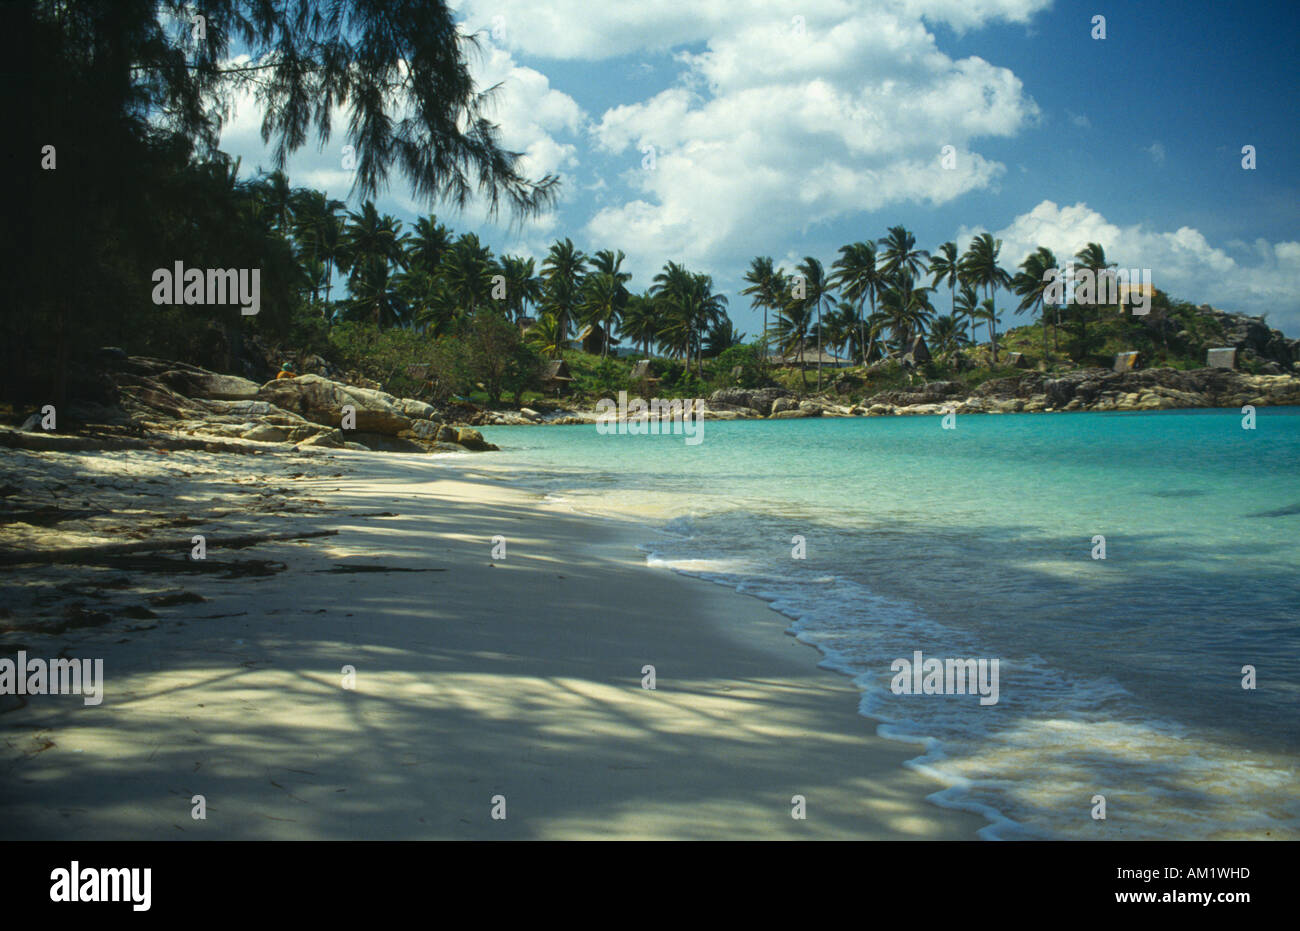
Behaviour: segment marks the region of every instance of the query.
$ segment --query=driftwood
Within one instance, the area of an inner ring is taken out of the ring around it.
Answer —
[[[162,550],[188,551],[193,546],[191,538],[177,538],[159,540],[112,543],[38,551],[16,552],[0,552],[0,566],[38,565],[73,562],[92,563],[94,559],[136,552],[154,552]],[[237,548],[265,542],[311,538],[336,535],[339,531],[332,530],[250,534],[205,539],[206,548]]]

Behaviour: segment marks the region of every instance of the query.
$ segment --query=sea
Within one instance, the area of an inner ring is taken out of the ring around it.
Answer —
[[[821,666],[850,678],[860,693],[859,712],[878,723],[878,734],[916,744],[912,766],[937,780],[932,803],[985,815],[985,839],[1299,839],[1300,828],[1300,408],[1258,408],[1252,425],[1239,410],[975,415],[899,417],[705,421],[699,440],[681,435],[608,435],[593,426],[497,427],[485,431],[502,449],[491,461],[520,483],[575,511],[634,521],[648,561],[761,598],[790,619],[789,632],[821,652]],[[998,661],[999,699],[992,705],[968,694],[909,694],[899,685],[898,663],[919,652],[925,658]]]

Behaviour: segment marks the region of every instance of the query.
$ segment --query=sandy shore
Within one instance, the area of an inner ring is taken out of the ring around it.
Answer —
[[[568,515],[494,479],[487,459],[339,453],[327,456],[174,454],[163,464],[143,454],[14,454],[28,470],[99,471],[121,496],[148,487],[170,505],[189,504],[172,533],[336,529],[338,535],[209,552],[208,561],[271,560],[267,575],[207,571],[170,579],[138,569],[38,566],[0,569],[6,617],[0,656],[104,658],[103,704],[88,707],[77,696],[34,696],[0,705],[0,838],[8,839],[765,838],[973,839],[984,819],[938,808],[924,798],[942,787],[901,766],[917,749],[876,737],[847,679],[817,668],[818,653],[783,633],[789,622],[757,599],[645,565],[630,526]],[[95,624],[28,625],[24,618],[75,596],[100,606]],[[10,523],[0,542],[39,546],[40,532]],[[264,514],[248,508],[275,484],[294,490]],[[123,617],[124,606],[138,602],[156,618]],[[806,797],[806,821],[790,817],[794,795]],[[206,600],[166,605],[175,588]],[[196,794],[206,799],[206,821],[190,817]],[[642,688],[642,668],[654,665],[657,689]],[[496,535],[506,538],[506,558],[491,557]],[[492,818],[495,795],[505,797],[505,820]],[[355,687],[344,688],[344,666],[355,667]],[[243,505],[230,507],[231,486],[244,492]]]

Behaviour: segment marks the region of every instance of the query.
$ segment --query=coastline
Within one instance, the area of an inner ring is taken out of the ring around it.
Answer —
[[[6,656],[20,643],[35,655],[103,656],[107,680],[103,705],[87,708],[71,696],[48,696],[0,716],[9,791],[0,803],[6,837],[36,839],[578,838],[973,839],[987,820],[926,801],[944,786],[903,766],[916,747],[875,736],[875,722],[857,713],[859,693],[846,678],[817,666],[818,652],[785,633],[790,621],[756,597],[645,564],[634,532],[615,521],[564,513],[497,479],[483,459],[341,452],[307,457],[269,451],[265,457],[224,456],[220,466],[255,477],[276,468],[299,472],[305,458],[331,467],[301,478],[296,487],[325,506],[311,526],[332,526],[339,534],[321,539],[268,542],[241,554],[281,561],[288,569],[270,578],[187,578],[185,587],[207,601],[162,610],[154,630],[125,619],[59,633],[7,632]],[[790,817],[794,794],[807,798],[807,820]],[[193,820],[191,799],[204,795],[208,819]],[[641,687],[644,665],[655,665],[656,690]],[[340,685],[344,665],[356,667],[355,688]],[[506,819],[490,817],[497,795],[505,796]],[[507,541],[505,559],[491,556],[497,534]]]

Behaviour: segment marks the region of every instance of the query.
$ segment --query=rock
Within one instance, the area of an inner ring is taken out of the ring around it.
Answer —
[[[204,371],[196,372],[174,369],[158,375],[158,379],[177,391],[190,398],[218,400],[250,400],[257,398],[260,386],[251,380],[238,376],[213,373]]]
[[[807,418],[811,416],[807,411],[797,408],[792,409],[785,409],[774,412],[771,416],[774,419],[792,419]]]
[[[358,442],[349,441],[344,444],[344,448],[356,451],[370,452],[373,451],[371,448]]]
[[[795,398],[788,396],[783,396],[775,399],[772,403],[770,410],[771,417],[779,414],[799,409],[799,403]]]
[[[289,438],[287,432],[279,427],[266,424],[262,424],[242,433],[240,438],[264,442],[286,442]]]
[[[418,420],[413,423],[410,433],[417,439],[431,443],[437,441],[439,437],[439,433],[444,429],[443,425],[432,421],[424,420]]]
[[[410,439],[373,432],[357,432],[347,431],[346,436],[350,446],[353,443],[361,444],[364,448],[374,451],[408,453],[424,453],[428,450],[425,446]]]
[[[462,446],[472,451],[493,451],[499,449],[494,445],[486,442],[478,430],[471,428],[460,428],[457,432],[456,442]]]
[[[435,436],[435,440],[439,442],[450,443],[456,443],[458,440],[458,429],[444,425],[438,427]]]
[[[867,410],[867,416],[891,416],[895,413],[893,405],[874,403],[869,406]]]
[[[822,405],[816,401],[808,400],[799,402],[798,409],[813,417],[820,416],[824,413],[824,409]]]
[[[342,431],[338,429],[332,429],[317,434],[302,441],[297,445],[307,447],[314,447],[343,448],[347,442]]]
[[[399,407],[397,399],[383,392],[341,384],[315,375],[303,375],[295,378],[281,379],[267,383],[259,389],[258,397],[288,411],[296,412],[308,420],[328,426],[340,426],[342,419],[344,405],[352,405],[356,412],[356,430],[394,435],[411,427],[411,418],[405,415]]]
[[[287,441],[295,443],[299,443],[306,439],[318,435],[323,432],[319,426],[315,425],[303,424],[303,425],[291,427],[286,430]]]
[[[541,415],[535,410],[524,407],[519,410],[520,414],[531,421],[537,421],[541,419]]]
[[[400,399],[397,403],[397,407],[403,415],[413,420],[433,420],[437,415],[437,410],[431,404],[412,399]]]

